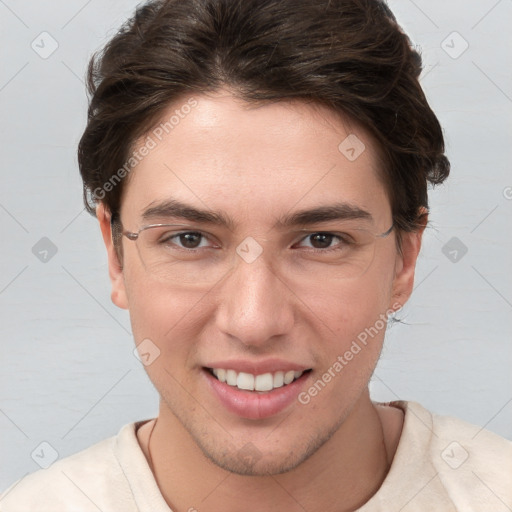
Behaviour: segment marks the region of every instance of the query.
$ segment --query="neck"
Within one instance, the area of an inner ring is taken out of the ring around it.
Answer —
[[[351,511],[361,506],[375,494],[385,478],[398,443],[402,424],[402,414],[398,409],[377,407],[369,400],[369,394],[365,392],[343,423],[331,438],[307,460],[293,470],[282,474],[265,476],[243,476],[231,473],[217,466],[207,459],[176,417],[161,403],[159,416],[151,431],[145,433],[145,442],[141,439],[144,450],[163,496],[172,510],[207,510],[211,512],[233,512],[243,509],[247,512],[265,510],[270,512],[284,510],[290,511],[329,512]]]

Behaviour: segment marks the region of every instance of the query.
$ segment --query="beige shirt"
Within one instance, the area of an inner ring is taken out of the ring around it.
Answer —
[[[410,512],[415,511],[442,512],[454,511],[473,512],[510,512],[512,508],[512,442],[481,428],[455,418],[433,414],[415,402],[398,401],[391,403],[405,411],[404,424],[398,447],[389,472],[378,492],[358,511]],[[28,475],[14,483],[0,495],[0,512],[99,512],[172,512],[164,500],[137,439],[136,429],[149,420],[124,425],[116,436],[106,439],[78,453],[57,461],[48,468]]]

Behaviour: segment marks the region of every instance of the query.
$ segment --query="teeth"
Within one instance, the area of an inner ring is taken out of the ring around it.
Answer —
[[[253,375],[247,373],[241,372],[238,374],[237,381],[237,387],[240,389],[246,390],[250,390],[250,391],[254,390],[254,383],[255,379]]]
[[[226,373],[226,381],[228,385],[232,386],[236,386],[237,384],[237,375],[235,371],[233,370],[227,370]]]
[[[218,380],[222,382],[226,382],[226,373],[227,373],[225,369],[217,369],[213,370],[214,375],[218,378]]]
[[[212,373],[216,376],[219,381],[224,382],[231,386],[236,387],[242,390],[265,392],[289,384],[301,376],[305,372],[291,370],[287,372],[282,371],[278,371],[274,373],[267,373],[259,375],[254,375],[249,373],[243,372],[238,373],[231,369],[224,369],[218,368],[212,369]]]
[[[273,389],[273,377],[271,373],[267,373],[265,374],[256,376],[255,381],[255,390],[258,391],[268,391]]]
[[[282,387],[284,384],[284,372],[280,371],[279,371],[275,373],[273,379],[273,387],[276,388]]]
[[[289,384],[294,380],[295,376],[295,372],[293,371],[289,371],[284,374],[284,383],[285,385]]]

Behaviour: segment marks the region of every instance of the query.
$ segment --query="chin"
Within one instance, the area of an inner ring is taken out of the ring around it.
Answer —
[[[251,443],[247,443],[244,447],[237,452],[227,454],[211,453],[203,450],[204,455],[215,465],[231,473],[243,476],[258,476],[262,477],[286,473],[293,470],[308,458],[310,454],[281,454],[262,454]],[[252,446],[253,450],[248,449]]]
[[[201,439],[196,439],[197,444],[206,458],[215,465],[231,473],[244,476],[270,476],[282,474],[292,471],[305,462],[319,450],[332,436],[337,428],[333,428],[330,432],[307,439],[288,440],[278,444],[279,451],[273,451],[263,443],[258,445],[263,449],[259,449],[253,442],[247,441],[239,450],[231,444],[222,451],[218,443],[205,442]]]

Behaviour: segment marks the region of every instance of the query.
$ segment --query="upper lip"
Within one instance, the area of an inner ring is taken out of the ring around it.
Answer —
[[[212,362],[205,365],[206,368],[215,369],[231,369],[239,373],[241,372],[248,373],[255,375],[261,375],[267,373],[274,373],[278,371],[286,372],[291,370],[296,371],[305,371],[311,368],[297,363],[279,359],[268,359],[260,361],[238,360],[225,360]]]

